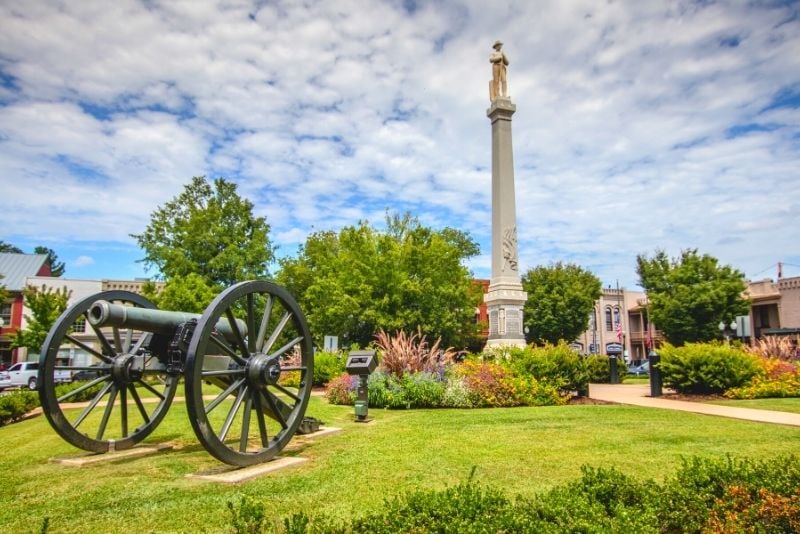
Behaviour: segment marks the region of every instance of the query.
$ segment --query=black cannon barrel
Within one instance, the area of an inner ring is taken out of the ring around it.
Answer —
[[[179,325],[193,319],[199,320],[203,315],[192,313],[142,308],[115,304],[105,300],[98,300],[91,305],[87,313],[89,323],[96,327],[120,327],[131,328],[148,332],[171,335]],[[236,339],[227,318],[222,317],[216,324],[216,330],[228,340]],[[247,335],[248,330],[245,322],[240,319],[236,319],[237,327],[243,338]]]

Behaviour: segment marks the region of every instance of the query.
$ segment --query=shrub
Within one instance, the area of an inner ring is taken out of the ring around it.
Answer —
[[[76,394],[69,398],[69,402],[81,402],[90,400],[101,390],[105,383],[99,383]],[[56,397],[60,398],[68,393],[86,385],[88,381],[74,381],[72,382],[59,384],[55,386],[55,393]]]
[[[340,405],[353,405],[356,399],[357,377],[346,374],[343,374],[329,382],[327,389],[325,393],[325,397],[331,404]]]
[[[775,398],[800,397],[800,368],[792,372],[785,372],[773,377],[768,375],[762,376],[757,376],[748,384],[741,387],[728,389],[724,395],[729,398],[740,399]]]
[[[34,391],[21,390],[11,392],[0,397],[0,426],[19,420],[26,414],[40,405],[38,394]]]
[[[381,353],[380,365],[383,370],[398,377],[402,377],[406,373],[430,372],[443,374],[444,365],[453,360],[455,353],[451,347],[440,351],[441,337],[429,348],[427,340],[420,330],[415,334],[409,335],[402,330],[393,336],[387,334],[383,329],[376,336],[376,344]]]
[[[315,354],[314,359],[313,385],[319,387],[324,386],[332,379],[344,373],[345,369],[346,357],[341,353],[333,353],[320,351]]]
[[[661,360],[660,367],[664,384],[680,393],[706,394],[721,393],[731,388],[741,387],[763,371],[758,363],[758,358],[739,348],[716,343],[688,343],[681,347],[676,347],[666,344],[661,349]]]
[[[442,407],[451,408],[475,408],[468,388],[463,377],[451,372],[446,381],[441,403]]]
[[[518,375],[530,375],[542,382],[546,382],[556,387],[565,395],[575,391],[585,390],[588,386],[590,375],[588,363],[585,358],[573,350],[567,343],[563,341],[556,345],[546,344],[541,347],[528,347],[511,349],[508,360],[504,363]]]
[[[740,488],[756,499],[761,490],[767,490],[765,495],[791,497],[800,485],[800,456],[781,456],[764,460],[735,459],[730,457],[719,459],[706,459],[694,458],[682,461],[682,465],[674,476],[668,479],[659,491],[659,507],[657,515],[662,532],[690,532],[711,531],[710,524],[713,520],[714,514],[722,511],[733,488]],[[770,530],[774,532],[791,532],[779,530]]]
[[[594,383],[610,383],[611,379],[610,372],[610,359],[608,355],[595,354],[585,356],[585,362],[587,369],[588,377],[588,381]],[[625,375],[625,368],[623,360],[618,358],[618,377],[622,379]]]
[[[516,406],[520,404],[515,391],[511,372],[499,364],[486,362],[466,361],[458,366],[457,371],[463,378],[468,391],[472,405],[478,407],[493,407]]]

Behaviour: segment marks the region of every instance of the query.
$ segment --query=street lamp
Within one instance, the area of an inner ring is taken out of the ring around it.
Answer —
[[[727,343],[730,344],[730,337],[728,327],[730,327],[730,332],[731,330],[734,334],[738,325],[734,319],[729,325],[722,321],[717,325],[719,329],[723,335]]]

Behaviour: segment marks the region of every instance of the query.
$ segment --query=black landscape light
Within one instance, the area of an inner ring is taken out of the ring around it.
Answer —
[[[377,366],[376,351],[353,351],[349,353],[345,368],[348,374],[352,376],[358,376],[359,380],[357,392],[358,396],[355,405],[355,422],[367,422],[371,420],[367,417],[368,413],[368,389],[367,384],[368,376],[374,371]]]

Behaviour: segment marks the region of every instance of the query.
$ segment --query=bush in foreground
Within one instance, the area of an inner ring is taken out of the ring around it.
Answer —
[[[662,347],[660,368],[662,373],[664,385],[680,393],[703,394],[720,394],[732,388],[741,387],[763,372],[757,357],[737,347],[713,343],[688,343],[681,347],[675,347],[668,344]]]
[[[20,390],[11,392],[0,397],[0,426],[2,426],[21,419],[24,415],[40,405],[38,393],[34,391]]]
[[[420,490],[387,497],[382,509],[348,520],[338,520],[302,512],[272,523],[264,521],[263,505],[244,501],[237,507],[229,503],[232,521],[236,532],[259,532],[264,530],[286,533],[396,533],[405,532],[426,533],[607,532],[749,532],[780,533],[800,531],[800,457],[783,456],[763,461],[738,460],[730,458],[685,460],[678,472],[660,484],[650,480],[638,481],[614,469],[584,467],[579,479],[529,499],[509,497],[505,491],[473,481],[474,472],[466,482],[441,490]],[[244,531],[241,526],[256,527]]]

